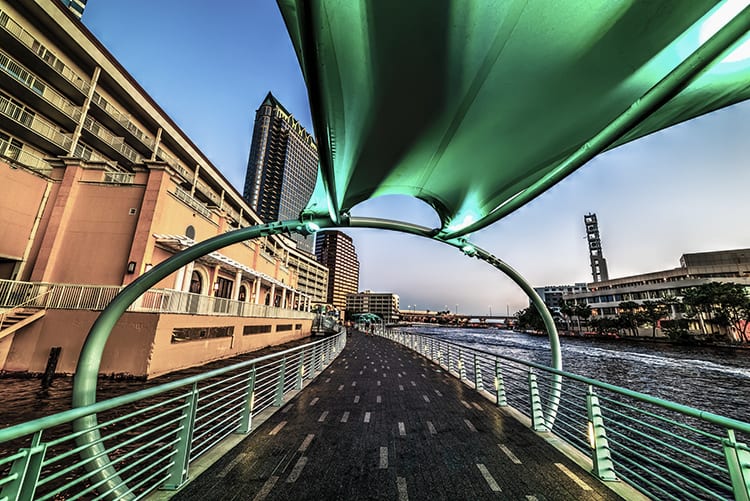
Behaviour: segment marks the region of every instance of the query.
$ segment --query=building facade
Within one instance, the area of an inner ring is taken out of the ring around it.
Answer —
[[[378,315],[386,324],[398,322],[400,317],[399,314],[400,309],[399,302],[399,296],[392,293],[377,293],[366,290],[366,291],[347,295],[346,300],[346,307],[347,315],[350,316],[365,313],[370,313]]]
[[[262,222],[241,195],[77,18],[59,1],[12,2],[0,0],[0,316],[0,369],[43,371],[49,345],[65,342],[59,372],[70,372],[75,366],[77,350],[91,323],[90,310],[101,309],[115,292],[157,264],[198,241]],[[195,261],[162,280],[148,300],[141,301],[129,315],[153,315],[147,320],[131,320],[141,326],[142,360],[121,368],[124,352],[103,361],[103,371],[148,376],[226,356],[307,335],[312,318],[307,309],[326,295],[327,269],[282,236],[272,236],[234,245]],[[10,326],[9,313],[27,303],[38,308],[73,311],[63,319],[60,310]],[[78,300],[69,299],[76,289]]]
[[[565,294],[564,299],[574,301],[580,304],[589,304],[594,315],[614,315],[618,313],[618,307],[621,302],[630,301],[640,304],[646,301],[680,299],[686,289],[710,282],[732,282],[742,284],[750,288],[750,249],[730,250],[684,254],[680,259],[680,267],[672,269],[607,280],[588,284],[588,291]]]
[[[586,292],[588,289],[586,283],[576,283],[573,285],[550,285],[542,287],[536,287],[534,290],[550,310],[554,313],[560,313],[560,309],[563,305],[564,301],[564,296],[579,293]]]
[[[359,272],[359,262],[351,237],[341,231],[327,231],[316,234],[315,255],[319,262],[327,266],[329,273],[328,291],[326,302],[341,311],[345,310],[347,302],[347,295],[358,292]]]
[[[251,148],[248,162],[243,195],[245,199],[264,222],[297,219],[311,197],[316,182],[318,159],[317,147],[314,139],[304,128],[279,102],[270,91],[256,112]],[[312,238],[294,234],[293,238],[301,249],[312,253]]]

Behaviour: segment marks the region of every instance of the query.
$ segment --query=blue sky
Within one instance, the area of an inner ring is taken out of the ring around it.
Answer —
[[[750,103],[743,103],[678,126],[601,155],[536,200],[488,228],[471,236],[471,240],[508,262],[536,286],[591,281],[582,215],[597,212],[611,278],[676,267],[682,253],[745,247],[750,246]],[[208,2],[192,0],[127,1],[90,0],[82,20],[233,184],[242,192],[255,110],[269,90],[311,131],[306,91],[299,67],[274,0]],[[457,309],[462,313],[512,313],[529,304],[523,293],[508,279],[485,264],[438,243],[416,237],[371,230],[351,230],[361,264],[360,289],[399,293],[403,309],[415,304],[417,309]],[[431,209],[419,201],[384,196],[356,209],[355,214],[394,218],[432,226],[438,222]]]

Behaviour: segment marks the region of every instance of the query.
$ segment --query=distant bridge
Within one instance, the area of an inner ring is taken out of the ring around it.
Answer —
[[[514,316],[500,315],[477,315],[447,314],[443,312],[419,311],[399,311],[401,322],[413,322],[430,323],[454,325],[479,326],[502,325],[509,327],[514,326],[516,320]]]

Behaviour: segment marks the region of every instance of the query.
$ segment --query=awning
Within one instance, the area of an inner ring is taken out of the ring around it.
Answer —
[[[307,295],[272,277],[249,267],[218,252],[213,252],[200,259],[211,264],[223,264],[233,268],[253,277],[260,278],[264,281],[276,285],[276,287],[287,289],[303,296]],[[184,235],[154,234],[157,243],[165,246],[175,251],[181,251],[195,244],[196,241]]]
[[[488,226],[526,203],[605,150],[750,97],[750,12],[746,1],[687,0],[562,0],[554,1],[503,0],[278,0],[307,84],[320,157],[318,184],[305,213],[339,220],[359,202],[385,194],[411,195],[431,204],[442,220],[435,237],[445,241]]]

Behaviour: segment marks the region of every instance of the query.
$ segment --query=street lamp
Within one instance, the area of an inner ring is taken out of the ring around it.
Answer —
[[[492,315],[492,310],[491,305],[488,305],[489,313],[490,318]]]

